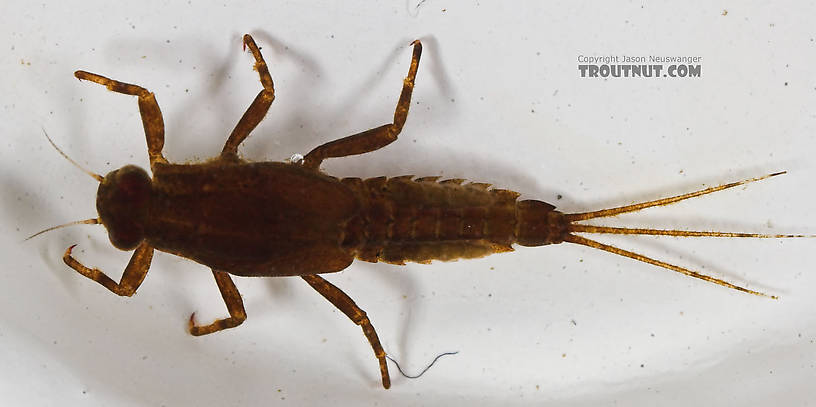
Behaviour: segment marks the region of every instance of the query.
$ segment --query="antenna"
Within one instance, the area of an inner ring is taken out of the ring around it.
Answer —
[[[99,224],[100,220],[97,218],[89,219],[71,222],[64,224],[52,227],[46,229],[36,233],[30,236],[23,241],[29,240],[37,236],[46,232],[65,227],[73,225],[84,224]]]
[[[56,145],[50,138],[43,127],[43,132],[45,136],[51,145],[67,160],[75,166],[98,181],[99,182],[103,181],[104,177],[100,175],[90,171],[81,166],[73,160]]]

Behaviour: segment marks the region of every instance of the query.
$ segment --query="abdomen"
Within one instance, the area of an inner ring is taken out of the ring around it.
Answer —
[[[489,185],[476,183],[462,184],[461,180],[436,181],[437,177],[413,179],[409,176],[390,178],[381,177],[368,179],[348,178],[340,181],[355,191],[362,206],[360,214],[348,223],[344,245],[354,256],[364,261],[403,264],[407,261],[425,263],[435,260],[449,261],[461,258],[476,258],[495,253],[511,251],[513,243],[531,246],[560,242],[561,233],[561,213],[553,210],[553,206],[540,201],[517,201],[518,193],[500,189],[488,189]]]

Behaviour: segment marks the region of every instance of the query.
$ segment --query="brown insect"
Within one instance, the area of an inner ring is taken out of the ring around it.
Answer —
[[[395,141],[406,119],[423,46],[414,40],[412,57],[392,123],[320,145],[298,162],[248,162],[238,157],[237,148],[264,117],[275,97],[273,82],[261,52],[250,35],[243,36],[243,43],[252,53],[263,87],[230,135],[219,157],[200,164],[171,164],[163,157],[164,131],[162,115],[154,95],[144,88],[83,71],[75,71],[75,76],[107,87],[110,91],[137,96],[147,142],[152,175],[131,164],[102,176],[88,172],[100,182],[97,194],[98,219],[77,222],[104,225],[115,248],[135,251],[118,284],[98,269],[86,267],[73,257],[71,245],[62,258],[68,266],[120,296],[133,296],[147,274],[154,250],[175,254],[210,267],[230,316],[206,325],[197,324],[192,314],[189,319],[189,333],[198,336],[236,327],[247,318],[243,302],[230,276],[299,276],[364,330],[379,363],[384,388],[391,386],[385,353],[366,313],[345,293],[318,275],[346,269],[355,259],[396,264],[483,257],[490,254],[513,251],[512,245],[535,246],[567,242],[588,246],[651,264],[760,297],[764,294],[706,275],[588,239],[576,233],[604,233],[650,235],[778,238],[799,236],[625,228],[582,225],[575,222],[665,205],[780,174],[778,173],[663,199],[592,212],[568,214],[556,211],[554,206],[538,200],[517,200],[519,193],[456,179],[437,181],[439,177],[336,178],[319,171],[324,159],[372,152]]]

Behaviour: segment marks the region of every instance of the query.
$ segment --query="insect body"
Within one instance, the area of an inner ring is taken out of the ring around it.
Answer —
[[[75,77],[98,83],[115,92],[137,96],[148,147],[152,176],[137,166],[128,165],[102,176],[92,174],[100,183],[97,195],[98,218],[84,223],[103,223],[115,248],[135,251],[119,282],[115,282],[98,269],[85,267],[72,256],[72,245],[62,257],[68,266],[121,296],[133,295],[147,274],[154,250],[175,254],[210,267],[230,315],[207,325],[198,325],[191,314],[188,328],[193,335],[204,335],[240,325],[246,318],[243,302],[230,276],[299,276],[362,328],[379,362],[383,387],[391,386],[385,353],[367,315],[349,296],[317,274],[341,271],[355,259],[398,264],[479,257],[513,250],[512,245],[535,246],[565,242],[581,244],[639,260],[748,293],[765,295],[724,281],[584,238],[576,233],[603,233],[737,237],[793,237],[789,235],[770,235],[617,228],[582,225],[574,222],[664,205],[764,178],[727,184],[675,197],[594,212],[566,215],[543,201],[517,200],[519,193],[455,179],[438,182],[438,177],[352,178],[339,179],[322,173],[319,168],[324,159],[372,152],[396,140],[406,119],[422,49],[420,42],[414,41],[412,57],[392,123],[321,145],[307,154],[301,162],[247,162],[237,157],[237,148],[263,118],[275,97],[273,82],[261,52],[249,34],[242,39],[252,53],[263,87],[227,140],[220,156],[205,163],[190,165],[170,164],[162,155],[164,136],[163,118],[153,93],[143,88],[79,70]]]

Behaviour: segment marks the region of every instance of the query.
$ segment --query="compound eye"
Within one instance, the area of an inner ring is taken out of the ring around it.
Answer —
[[[131,250],[136,248],[140,244],[144,237],[144,232],[140,226],[134,222],[121,222],[117,224],[114,232],[109,234],[110,239],[112,244],[121,250]]]
[[[149,194],[149,189],[150,187],[149,180],[143,172],[140,170],[138,171],[123,171],[118,174],[117,181],[118,193],[120,194],[121,198],[129,202],[138,203],[146,199]]]

